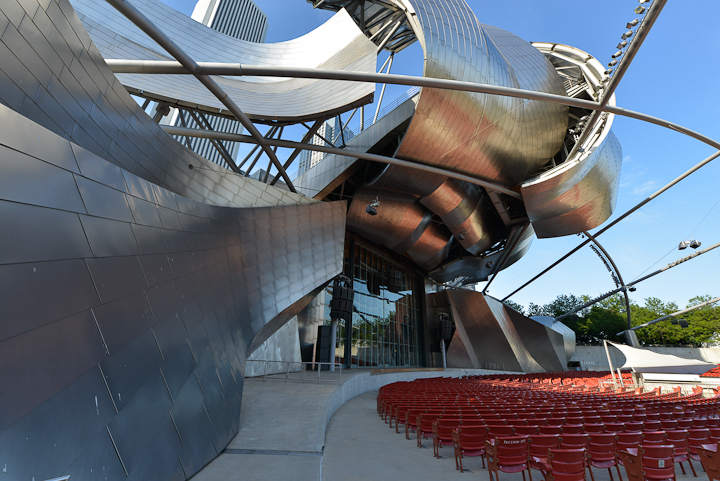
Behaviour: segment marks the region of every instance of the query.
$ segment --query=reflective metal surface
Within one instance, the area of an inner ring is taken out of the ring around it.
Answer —
[[[453,92],[423,88],[415,114],[397,154],[398,157],[444,167],[512,187],[545,164],[560,148],[567,124],[567,107],[534,101],[462,92]],[[425,54],[424,77],[447,78],[528,89],[562,95],[566,92],[552,65],[526,41],[498,28],[480,24],[464,0],[408,0],[415,12],[414,19],[421,27],[415,32]]]
[[[4,220],[0,260],[0,384],[0,465],[8,464],[8,474],[21,479],[47,479],[63,472],[84,480],[103,462],[109,479],[166,479],[179,473],[186,479],[217,455],[237,432],[247,347],[268,338],[287,321],[286,313],[301,310],[342,268],[346,204],[335,202],[242,209],[201,204],[150,183],[65,140],[6,107],[0,105],[0,151],[5,152],[2,176],[14,182],[0,182],[0,211]],[[60,193],[33,196],[32,186],[38,182]],[[36,138],[44,140],[42,152],[33,145]]]
[[[611,129],[615,114],[601,114],[599,121],[578,153],[561,164],[523,183],[522,192],[527,212],[539,238],[555,237],[577,233],[597,227],[611,216],[617,200],[622,160],[622,149]],[[573,67],[576,72],[566,83],[569,95],[578,96],[583,93],[591,98],[601,85],[605,67],[585,52],[569,46],[537,43],[536,47],[548,56],[553,63],[567,74]],[[615,105],[614,95],[608,104]]]
[[[72,153],[86,150],[134,174],[138,178],[152,183],[196,201],[217,205],[243,207],[311,202],[307,198],[239,176],[199,156],[172,139],[143,111],[107,66],[68,0],[22,0],[21,5],[14,1],[0,3],[0,13],[12,21],[3,23],[4,33],[0,39],[0,75],[3,79],[0,98],[3,104],[49,130],[40,132],[38,136],[28,136],[24,120],[14,123],[3,118],[0,136],[5,146],[44,159],[50,154],[53,163],[76,173],[81,173]],[[62,186],[70,173],[66,171],[55,180],[58,190],[40,182],[29,183],[24,195],[36,198],[39,205],[43,205],[41,199],[60,196]],[[66,206],[85,212],[77,203],[77,195],[66,197]],[[104,182],[95,169],[88,167],[88,178]],[[71,142],[53,140],[54,134],[69,140],[77,146],[71,148]],[[92,2],[107,8],[105,2]]]
[[[203,25],[157,0],[133,0],[133,5],[156,25],[194,60],[212,62],[230,62],[265,65],[327,68],[352,71],[375,72],[376,62],[376,46],[369,41],[344,10],[310,33],[290,41],[273,44],[248,42],[228,36]],[[297,79],[273,79],[254,77],[213,77],[227,93],[250,118],[300,121],[315,118],[323,118],[372,101],[374,86],[370,84]],[[173,60],[165,51],[104,1],[84,0],[72,0],[72,4],[103,57],[110,59],[153,60]],[[200,106],[215,112],[225,109],[224,105],[200,83],[190,76],[134,74],[118,74],[118,78],[127,89],[144,97],[179,105]]]
[[[496,299],[471,290],[463,289],[450,289],[445,291],[449,301],[456,330],[448,349],[448,367],[465,367],[529,372],[558,371],[566,368],[566,359],[561,336],[541,323],[528,318],[505,306]],[[563,357],[558,356],[558,347]]]

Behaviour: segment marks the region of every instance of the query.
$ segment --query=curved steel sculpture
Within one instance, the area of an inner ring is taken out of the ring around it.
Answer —
[[[213,77],[212,84],[200,69],[189,69],[196,76],[114,75],[102,56],[163,61],[182,56],[186,71],[194,61],[241,62],[367,72],[374,71],[377,47],[397,52],[417,39],[425,50],[425,75],[568,95],[578,90],[554,71],[561,47],[546,54],[503,30],[480,24],[463,0],[396,0],[355,2],[364,9],[339,13],[324,26],[299,39],[279,45],[253,45],[230,39],[180,16],[155,0],[131,0],[153,21],[163,25],[177,45],[166,52],[103,2],[75,0],[91,36],[67,0],[27,0],[0,4],[6,23],[2,44],[0,128],[0,207],[5,235],[0,240],[0,304],[3,308],[0,329],[0,461],[15,477],[46,479],[65,474],[106,472],[109,479],[187,479],[222,450],[238,427],[244,359],[304,306],[342,267],[346,226],[408,257],[437,280],[481,280],[518,260],[530,248],[536,224],[542,236],[559,235],[603,221],[614,203],[617,157],[607,119],[578,159],[564,159],[574,110],[558,104],[493,95],[426,88],[403,107],[403,119],[374,134],[365,149],[484,181],[487,188],[438,173],[419,172],[410,165],[374,166],[358,188],[352,204],[321,202],[241,177],[206,161],[176,142],[144,113],[127,92],[185,106],[267,122],[318,119],[371,101],[373,84],[317,80]],[[530,340],[537,327],[504,311],[499,302],[463,294],[452,301],[490,310],[514,346],[515,364],[527,370],[560,365],[549,344],[535,345]],[[367,13],[373,17],[365,35],[352,23]],[[364,208],[378,196],[378,216],[368,216]],[[238,101],[233,111],[218,93],[224,91]],[[596,189],[577,204],[573,195]],[[198,43],[188,32],[203,36],[209,44]],[[491,190],[492,185],[504,186],[507,195]],[[553,332],[538,330],[552,342]]]
[[[163,31],[172,41],[192,58],[198,61],[257,64],[292,67],[308,67],[367,72],[375,72],[376,47],[359,29],[346,12],[342,11],[313,31],[294,40],[273,44],[258,44],[229,37],[195,21],[157,0],[134,0],[133,5],[153,23],[162,27]],[[213,77],[251,119],[293,122],[328,117],[371,102],[375,86],[367,83],[296,79],[272,79],[257,77],[226,77]],[[84,0],[72,0],[72,4],[103,57],[137,60],[173,60],[165,50],[104,1]],[[229,114],[222,103],[195,79],[189,76],[137,74],[118,74],[118,78],[131,93],[178,106],[190,106],[211,112]]]

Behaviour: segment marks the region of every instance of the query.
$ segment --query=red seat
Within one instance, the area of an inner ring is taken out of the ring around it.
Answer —
[[[543,425],[539,426],[539,434],[549,435],[552,434],[558,434],[558,435],[562,433],[562,426],[554,425],[548,425],[542,426]]]
[[[642,433],[626,433],[616,433],[615,435],[617,452],[616,453],[618,464],[623,465],[623,459],[619,455],[620,451],[624,450],[635,449],[639,447],[642,441]]]
[[[707,422],[706,427],[709,428],[717,428],[719,425],[720,427],[720,419],[716,418],[707,418]]]
[[[548,448],[559,449],[559,435],[536,435],[529,437],[529,451],[530,467],[542,471],[545,462],[547,462]]]
[[[581,434],[584,432],[583,429],[583,425],[579,424],[575,425],[571,424],[566,424],[562,426],[562,433],[565,434]]]
[[[553,417],[555,418],[547,418],[547,420],[546,424],[549,425],[556,425],[560,426],[566,424],[566,420],[563,416],[562,418],[558,417]]]
[[[706,428],[706,426],[707,420],[703,418],[693,418],[692,421],[692,429],[695,429]]]
[[[695,477],[697,476],[689,456],[689,452],[688,448],[689,444],[688,438],[688,434],[686,430],[670,430],[666,432],[667,444],[671,444],[675,447],[674,456],[675,462],[679,463],[683,474],[686,474],[684,467],[682,463],[684,460],[688,462]]]
[[[681,420],[677,420],[677,428],[680,429],[691,429],[692,427],[692,419],[679,419]]]
[[[549,449],[548,452],[547,462],[542,471],[546,481],[586,481],[585,469],[586,461],[586,450],[582,448],[578,449]]]
[[[640,449],[644,479],[648,481],[667,481],[676,479],[674,465],[674,449],[672,445],[651,445],[653,446],[644,445]]]
[[[642,432],[644,428],[644,423],[642,422],[629,422],[625,424],[625,432]]]
[[[678,421],[676,420],[661,420],[660,422],[662,431],[663,430],[673,430],[678,429]]]
[[[463,472],[462,458],[466,456],[471,457],[480,456],[484,467],[486,466],[484,461],[486,434],[485,429],[475,428],[470,428],[462,426],[452,432],[455,458],[456,464],[456,468]]]
[[[606,434],[607,433],[615,433],[624,432],[626,426],[622,423],[609,422],[604,424]]]
[[[698,450],[701,463],[710,481],[716,480],[720,480],[720,456],[718,456],[718,446],[717,442],[712,444],[701,445]]]
[[[616,455],[616,442],[614,434],[592,434],[588,436],[588,466],[592,481],[595,481],[594,476],[592,471],[592,467],[608,469],[611,481],[613,481],[613,477],[611,467],[615,466],[620,480],[622,480]]]
[[[487,429],[487,438],[491,440],[497,437],[506,437],[514,435],[514,427],[511,425],[497,425],[491,426],[493,425],[488,425],[486,429]]]
[[[647,431],[658,431],[662,429],[661,421],[645,421],[644,424],[644,430]]]
[[[515,425],[517,426],[514,426],[516,435],[527,435],[531,436],[539,434],[538,433],[538,428],[540,428],[536,425],[532,425],[520,426]]]
[[[716,443],[720,441],[720,427],[711,427],[707,428],[709,432],[710,442],[712,443]]]
[[[603,433],[605,432],[603,424],[593,424],[595,423],[590,424],[586,423],[585,425],[584,423],[584,432],[587,433]]]
[[[443,446],[448,446],[453,445],[453,440],[452,431],[457,429],[461,423],[460,419],[453,419],[439,418],[433,425],[433,448],[435,457],[439,457],[439,449]]]
[[[588,434],[562,434],[559,439],[560,439],[560,449],[576,449],[581,448],[586,449],[588,441]]]
[[[706,427],[705,429],[691,429],[687,430],[688,434],[688,445],[689,457],[696,460],[700,461],[700,457],[699,450],[702,445],[710,443],[709,435],[709,431]]]
[[[528,436],[514,436],[512,437],[497,437],[494,443],[489,440],[485,441],[485,455],[487,459],[487,466],[491,481],[493,481],[493,473],[495,473],[495,481],[499,481],[499,471],[510,473],[522,472],[524,481],[526,469],[530,475],[528,459]]]
[[[642,445],[651,444],[665,444],[666,436],[665,431],[644,431],[642,434]]]
[[[433,425],[440,415],[438,414],[424,413],[418,416],[416,434],[417,432],[417,446],[422,449],[422,444],[421,440],[423,437],[427,439],[433,435]]]

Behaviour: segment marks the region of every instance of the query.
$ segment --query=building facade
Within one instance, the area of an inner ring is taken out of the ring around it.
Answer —
[[[341,132],[342,125],[339,117],[334,117],[327,120],[321,125],[316,135],[308,142],[313,145],[330,146],[330,142],[336,145],[343,140],[347,142],[354,137],[353,131],[347,127]],[[326,154],[321,152],[305,150],[299,156],[298,175],[301,175],[322,161]]]

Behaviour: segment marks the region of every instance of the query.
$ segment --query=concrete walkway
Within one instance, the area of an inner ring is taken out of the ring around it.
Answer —
[[[372,374],[370,370],[357,369],[342,372],[342,382],[326,383],[290,381],[284,383],[284,374],[266,382],[259,378],[245,379],[239,433],[221,454],[193,477],[191,481],[280,480],[300,480],[304,481],[321,480],[326,441],[326,428],[334,413],[349,400],[369,391],[373,404],[379,387],[392,382],[439,376],[452,377],[491,373],[495,371],[452,369],[437,371],[415,370],[382,374]],[[358,422],[385,426],[376,414],[374,420]],[[322,373],[322,380],[329,380],[338,374]]]

